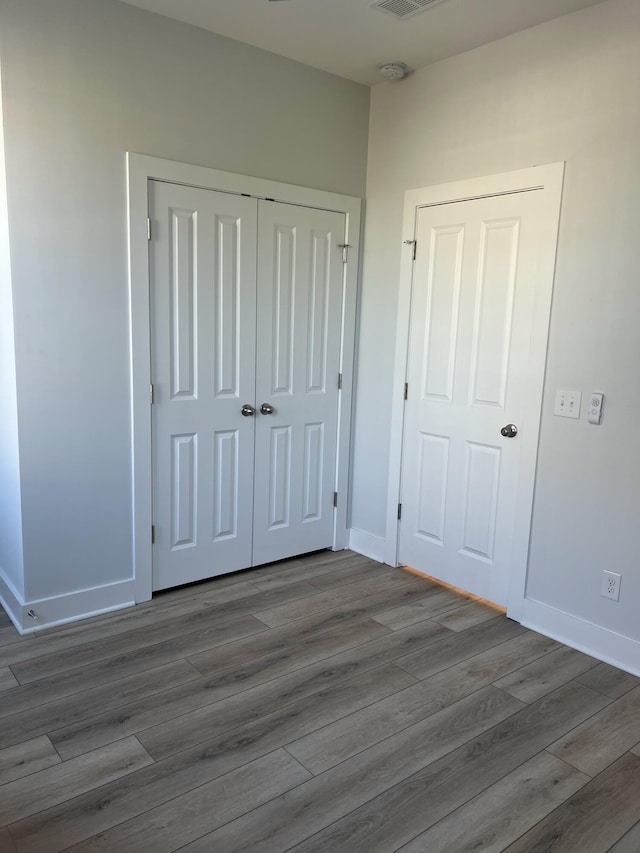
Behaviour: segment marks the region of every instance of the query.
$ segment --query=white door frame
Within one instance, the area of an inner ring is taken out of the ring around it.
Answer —
[[[131,404],[133,564],[136,602],[150,600],[152,593],[152,470],[150,380],[151,375],[150,346],[151,335],[150,320],[148,229],[148,181],[153,179],[237,194],[246,194],[256,197],[344,213],[346,218],[346,241],[350,246],[349,262],[344,266],[342,325],[340,368],[344,378],[339,405],[336,487],[339,497],[334,522],[333,549],[339,550],[348,546],[347,513],[350,432],[351,426],[356,306],[359,257],[361,200],[354,197],[261,179],[134,153],[127,153],[127,164]]]
[[[514,538],[513,566],[508,595],[508,616],[520,622],[525,592],[533,498],[544,377],[561,199],[565,164],[561,162],[494,175],[411,190],[405,193],[403,220],[403,234],[406,241],[415,239],[416,207],[445,204],[497,195],[516,193],[535,189],[544,192],[548,213],[545,222],[539,281],[535,297],[534,313],[546,321],[534,323],[534,328],[544,327],[544,336],[532,337],[530,354],[537,380],[529,389],[527,400],[527,422],[536,426],[538,433],[532,445],[535,449],[533,456],[522,454],[519,483],[521,492],[528,496],[517,505]],[[404,247],[400,270],[390,445],[390,463],[387,505],[387,531],[384,562],[397,567],[399,540],[398,506],[400,499],[404,412],[403,392],[406,376],[409,340],[413,263],[410,247]]]

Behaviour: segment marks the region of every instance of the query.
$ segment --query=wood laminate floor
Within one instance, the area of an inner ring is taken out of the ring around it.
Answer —
[[[494,609],[404,570],[387,568],[347,551],[325,552],[162,594],[146,605],[20,638],[0,610],[0,852],[39,853],[70,851],[227,853],[238,852],[457,853],[480,850],[495,853],[640,853],[640,680],[519,626]]]

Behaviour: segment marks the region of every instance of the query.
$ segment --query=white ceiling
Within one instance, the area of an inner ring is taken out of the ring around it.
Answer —
[[[557,17],[595,4],[602,0],[447,0],[409,19],[399,20],[369,6],[369,0],[226,0],[124,0],[129,4],[207,29],[364,84],[379,82],[378,66],[383,62],[400,61],[415,69]]]

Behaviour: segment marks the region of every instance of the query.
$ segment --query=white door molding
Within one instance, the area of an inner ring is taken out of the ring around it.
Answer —
[[[152,592],[152,559],[151,536],[152,514],[152,477],[150,379],[151,373],[150,338],[148,223],[148,180],[153,179],[237,194],[241,194],[343,213],[346,218],[346,241],[349,245],[349,262],[344,265],[342,327],[340,361],[343,382],[339,408],[336,489],[339,496],[335,517],[333,547],[338,550],[348,546],[347,511],[350,431],[351,427],[356,306],[360,234],[361,200],[354,197],[261,179],[134,153],[127,153],[129,265],[132,475],[133,564],[136,602],[150,600]]]
[[[416,208],[420,206],[439,205],[499,195],[535,190],[543,191],[549,214],[545,221],[539,273],[540,286],[535,295],[534,312],[541,320],[534,323],[534,329],[544,328],[544,336],[533,337],[531,344],[532,373],[540,378],[538,383],[529,389],[528,399],[533,421],[539,426],[543,386],[551,295],[555,266],[555,256],[564,170],[564,163],[555,163],[491,176],[411,190],[404,195],[403,236],[406,241],[415,240]],[[387,530],[385,560],[390,565],[398,565],[398,505],[400,498],[404,412],[403,391],[406,377],[410,319],[413,264],[411,246],[403,247],[400,273],[394,374],[387,509]],[[525,591],[535,466],[535,459],[529,461],[530,473],[526,473],[526,463],[522,467],[521,474],[524,493],[531,496],[517,506],[514,536],[513,568],[509,586],[508,613],[513,619],[520,620]]]

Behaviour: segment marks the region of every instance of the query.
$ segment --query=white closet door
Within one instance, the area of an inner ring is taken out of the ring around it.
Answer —
[[[149,181],[150,216],[153,223],[153,239],[150,245],[153,404],[152,409],[154,546],[153,551],[153,589],[162,589],[247,567],[252,561],[253,478],[255,417],[243,417],[241,407],[255,402],[255,318],[257,200],[180,185]]]
[[[331,546],[334,526],[333,495],[335,486],[343,277],[342,250],[338,247],[344,242],[345,218],[343,214],[266,201],[259,202],[256,395],[256,439],[254,541],[255,565]]]
[[[345,215],[151,180],[149,192],[153,239],[150,245],[153,404],[152,411],[154,529],[153,586],[157,590],[330,546],[333,540],[343,279],[342,249],[345,230]]]
[[[534,305],[544,208],[544,193],[533,191],[417,209],[416,233],[418,252],[414,265],[408,374],[409,392],[405,415],[399,560],[403,563],[502,605],[506,605],[517,502],[530,500],[519,484],[533,482],[533,472],[521,468],[523,458],[534,464],[539,423],[524,420],[530,374],[530,348],[532,334],[545,341],[549,318],[539,313],[534,329]]]

